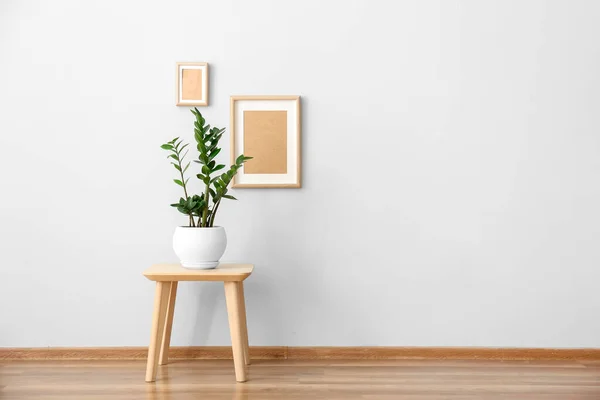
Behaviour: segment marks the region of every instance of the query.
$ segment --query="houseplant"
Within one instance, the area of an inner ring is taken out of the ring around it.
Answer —
[[[179,198],[179,202],[170,205],[188,217],[188,225],[176,227],[173,239],[173,249],[184,267],[194,269],[211,269],[216,267],[226,248],[227,242],[224,227],[214,226],[216,215],[222,200],[227,199],[237,200],[228,193],[228,187],[233,178],[244,163],[253,158],[240,155],[226,171],[225,165],[216,163],[215,158],[222,150],[218,146],[225,129],[210,126],[196,107],[191,112],[195,115],[194,128],[194,136],[199,154],[198,159],[193,161],[201,165],[201,173],[196,175],[203,185],[203,191],[199,195],[190,193],[186,174],[192,162],[186,161],[189,143],[185,143],[178,137],[160,147],[169,152],[168,158],[178,173],[178,178],[173,181],[183,189],[184,197]]]

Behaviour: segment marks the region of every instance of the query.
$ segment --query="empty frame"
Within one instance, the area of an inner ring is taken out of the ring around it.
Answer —
[[[240,154],[252,157],[236,175],[232,187],[237,188],[301,188],[301,137],[300,96],[232,96],[230,115],[231,153],[232,164]]]
[[[203,62],[181,62],[177,64],[177,93],[176,106],[208,106],[208,64]]]

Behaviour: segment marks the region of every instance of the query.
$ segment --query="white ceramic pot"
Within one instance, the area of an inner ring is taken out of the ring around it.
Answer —
[[[177,227],[173,237],[173,248],[183,267],[191,269],[212,269],[218,266],[220,258],[224,254],[227,244],[226,230],[222,227],[207,227],[203,228],[191,227]]]

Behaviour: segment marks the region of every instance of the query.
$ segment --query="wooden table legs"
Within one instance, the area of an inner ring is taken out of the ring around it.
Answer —
[[[146,374],[145,378],[146,382],[153,382],[156,378],[157,367],[159,359],[160,346],[162,343],[162,339],[164,332],[165,322],[167,310],[169,294],[170,282],[157,282],[156,286],[153,316],[150,341],[147,364]]]
[[[244,360],[246,365],[250,365],[249,348],[249,344],[247,326],[246,312],[244,290],[243,285],[243,281],[239,281],[241,282],[236,282],[238,289],[238,296],[240,311],[240,324],[242,331],[242,340],[244,347]]]
[[[145,381],[155,382],[158,365],[164,365],[168,363],[168,357],[178,282],[167,282],[157,281],[156,286],[150,342]],[[246,312],[243,285],[242,281],[224,282],[228,316],[232,343],[236,381],[244,383],[247,379],[247,370],[246,366],[250,364]]]
[[[172,328],[174,312],[177,291],[178,281],[170,282],[169,296],[164,330],[160,352],[159,361],[159,365],[166,365],[168,362],[168,358]]]
[[[157,282],[156,287],[153,317],[146,373],[145,382],[153,382],[156,378],[157,366],[166,364],[168,361],[168,356],[176,295],[178,282]]]
[[[237,382],[245,382],[247,379],[246,366],[249,360],[248,353],[248,346],[245,322],[245,308],[243,294],[242,282],[224,282],[225,291],[233,354],[236,379]]]

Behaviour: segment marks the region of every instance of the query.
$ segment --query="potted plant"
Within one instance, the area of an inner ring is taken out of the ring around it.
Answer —
[[[225,129],[210,126],[196,107],[191,112],[195,115],[194,130],[194,136],[199,154],[198,159],[193,161],[202,166],[201,172],[195,176],[202,182],[204,189],[201,194],[190,194],[188,184],[189,178],[185,177],[191,163],[186,161],[188,143],[184,144],[178,137],[160,147],[169,152],[168,158],[178,173],[178,179],[174,179],[175,183],[183,188],[184,196],[176,203],[170,205],[188,217],[188,226],[177,226],[173,238],[173,248],[183,267],[194,269],[211,269],[216,267],[226,248],[227,240],[224,228],[213,224],[222,199],[238,200],[228,193],[228,187],[233,178],[244,163],[253,158],[240,155],[233,164],[225,171],[225,165],[216,163],[215,158],[222,150],[218,145]]]

